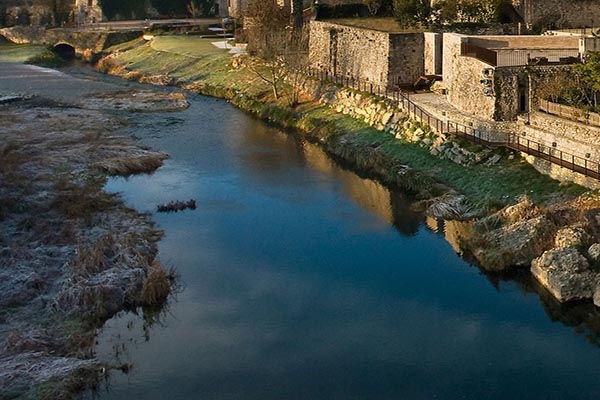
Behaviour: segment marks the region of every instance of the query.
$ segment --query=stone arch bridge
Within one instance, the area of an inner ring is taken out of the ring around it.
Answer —
[[[66,58],[81,58],[87,61],[93,61],[101,54],[103,50],[111,46],[138,38],[142,36],[143,30],[126,30],[114,31],[92,30],[62,29],[59,28],[46,30],[41,28],[40,29],[16,27],[0,29],[0,35],[12,42],[22,44],[35,44],[51,46],[57,53]]]

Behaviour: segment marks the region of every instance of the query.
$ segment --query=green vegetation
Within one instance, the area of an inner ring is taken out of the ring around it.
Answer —
[[[21,45],[10,43],[4,43],[0,42],[0,62],[17,62],[22,63],[33,57],[35,57],[47,51],[47,49],[45,46],[33,45]]]
[[[412,27],[438,25],[460,23],[473,23],[482,24],[486,23],[499,22],[503,23],[510,22],[511,10],[512,5],[510,0],[440,0],[433,3],[428,0],[394,0],[393,7],[394,16],[403,28]]]
[[[426,25],[431,15],[431,2],[428,0],[394,0],[394,15],[398,20],[401,26],[405,27],[409,27],[422,25]]]
[[[589,53],[584,64],[575,65],[571,71],[563,70],[558,71],[543,83],[540,88],[540,97],[557,103],[561,103],[588,111],[600,112],[599,96],[600,90],[600,52]]]
[[[291,109],[285,96],[275,101],[268,84],[262,81],[240,61],[232,60],[227,52],[211,47],[210,40],[185,37],[178,38],[160,37],[152,45],[146,44],[118,54],[111,59],[112,67],[124,67],[147,75],[166,74],[176,77],[185,88],[209,95],[226,98],[239,107],[282,126],[300,129],[310,137],[323,143],[330,153],[351,150],[334,148],[340,143],[351,143],[353,153],[359,160],[361,151],[367,155],[373,155],[373,151],[389,160],[390,176],[382,178],[392,184],[394,171],[400,165],[405,164],[421,172],[420,179],[429,184],[436,181],[465,194],[471,202],[488,207],[495,207],[514,202],[522,195],[527,195],[537,202],[546,203],[561,198],[572,198],[585,192],[584,188],[573,184],[565,185],[540,174],[518,156],[511,160],[506,157],[495,166],[478,165],[466,167],[430,155],[428,150],[418,145],[397,140],[391,134],[383,133],[356,119],[338,113],[330,108],[306,99],[297,106]],[[361,160],[356,165],[361,169]],[[507,153],[507,149],[497,151]]]
[[[214,1],[210,0],[131,0],[127,1],[117,0],[100,0],[100,5],[104,13],[109,20],[118,19],[126,19],[131,18],[136,19],[148,17],[152,8],[162,16],[181,17],[189,16],[194,17],[215,15]]]
[[[556,181],[544,175],[540,174],[525,161],[518,157],[513,160],[505,159],[495,166],[475,165],[467,167],[459,165],[451,161],[431,156],[428,150],[417,145],[397,140],[390,134],[385,134],[367,126],[359,131],[352,133],[351,140],[369,146],[380,146],[383,151],[399,162],[403,162],[417,169],[434,177],[445,184],[456,189],[467,196],[472,202],[484,205],[501,205],[514,202],[522,195],[527,195],[536,202],[542,203],[553,200],[557,194],[569,197],[574,197],[583,193],[588,190],[575,184],[563,185],[558,185]]]
[[[42,53],[37,54],[27,59],[26,62],[28,64],[36,65],[49,68],[57,68],[65,65],[66,61],[57,54],[51,50],[47,50]]]

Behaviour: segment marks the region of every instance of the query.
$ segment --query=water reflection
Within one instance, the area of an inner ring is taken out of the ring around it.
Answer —
[[[486,276],[459,258],[461,240],[470,234],[469,224],[428,219],[410,209],[410,199],[338,167],[318,148],[250,119],[220,102],[198,98],[174,131],[154,129],[149,137],[137,132],[148,144],[168,151],[173,157],[155,175],[110,181],[108,188],[123,192],[129,204],[151,211],[155,204],[176,198],[197,198],[197,211],[154,216],[167,235],[160,244],[161,258],[178,267],[187,286],[161,324],[153,327],[146,342],[141,319],[127,313],[110,321],[99,339],[98,354],[109,360],[119,348],[119,361],[135,365],[129,375],[112,374],[108,399],[185,399],[304,399],[395,398],[418,399],[593,398],[600,393],[600,352],[586,341],[598,337],[598,317],[586,304],[566,307],[546,302],[531,282],[522,277]],[[227,114],[227,122],[220,121],[217,113]],[[576,335],[564,325],[575,327]]]

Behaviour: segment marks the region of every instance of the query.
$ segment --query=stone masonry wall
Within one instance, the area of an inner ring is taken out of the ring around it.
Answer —
[[[564,182],[572,182],[588,188],[597,190],[600,189],[600,182],[597,180],[561,167],[558,165],[550,163],[546,160],[522,153],[521,152],[522,157],[539,172],[544,175],[550,176],[552,178]]]
[[[594,162],[600,162],[600,128],[590,126],[580,123],[540,112],[532,112],[528,117],[524,116],[520,117],[520,133],[522,137],[541,143],[546,146],[552,146],[552,143],[557,143],[556,148],[568,153],[573,154],[583,159],[587,153],[591,156],[587,159]]]
[[[554,25],[556,28],[587,27],[596,26],[600,25],[600,6],[597,0],[512,0],[515,7],[524,18],[526,25],[533,28],[540,27],[546,27]]]
[[[335,24],[319,21],[311,21],[310,26],[309,51],[309,59],[312,66],[330,73],[347,77],[352,77],[383,86],[392,86],[398,83],[405,84],[413,84],[423,72],[423,51],[424,41],[422,33],[402,33],[396,34]]]
[[[579,38],[576,36],[562,36],[554,35],[550,36],[528,35],[511,35],[496,36],[488,35],[479,37],[474,36],[470,36],[468,41],[473,44],[481,47],[493,49],[501,48],[524,49],[568,49],[566,48],[578,49],[579,45]]]
[[[433,75],[442,73],[442,34],[430,32],[424,32],[424,73],[427,75]]]
[[[524,92],[528,99],[528,82],[527,75],[522,68],[496,68],[494,72],[494,88],[495,106],[494,119],[504,121],[512,121],[516,119],[520,111],[520,94]]]
[[[490,71],[489,79],[493,79],[493,74],[494,68],[487,64],[474,58],[460,55],[462,42],[466,40],[466,36],[455,34],[444,34],[443,41],[443,83],[446,90],[448,101],[457,109],[469,115],[487,120],[493,120],[495,113],[495,100],[493,93],[487,94],[483,92],[487,88],[492,90],[491,86],[482,84],[480,80],[488,78],[484,75],[483,71]]]
[[[425,39],[422,33],[397,33],[389,35],[390,47],[390,52],[388,56],[388,86],[399,85],[412,85],[417,81],[420,76],[424,74],[424,46]]]

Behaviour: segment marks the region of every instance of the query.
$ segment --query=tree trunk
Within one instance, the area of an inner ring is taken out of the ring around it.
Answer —
[[[303,0],[292,0],[292,14],[294,30],[299,32],[302,28],[303,24]]]

